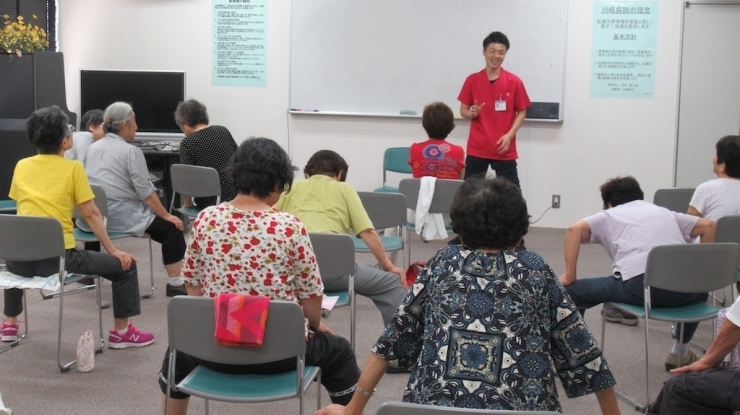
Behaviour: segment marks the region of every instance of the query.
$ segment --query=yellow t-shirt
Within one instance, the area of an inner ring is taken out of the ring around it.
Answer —
[[[328,176],[318,174],[312,176],[308,179],[294,182],[289,192],[283,193],[274,207],[297,216],[309,232],[324,233],[347,234],[351,228],[356,235],[368,229],[375,229],[355,189],[349,183],[339,182]]]
[[[19,161],[15,168],[9,194],[10,198],[17,201],[17,211],[18,215],[53,217],[61,222],[64,234],[65,249],[70,249],[75,247],[72,217],[75,206],[93,199],[94,195],[90,186],[83,165],[77,161],[66,159],[58,155],[37,155]]]

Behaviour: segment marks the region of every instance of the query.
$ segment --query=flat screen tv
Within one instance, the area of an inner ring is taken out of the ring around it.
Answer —
[[[81,70],[81,115],[92,109],[99,109],[103,110],[112,103],[118,101],[124,101],[132,105],[135,113],[139,133],[182,133],[174,120],[174,113],[179,102],[185,99],[185,72],[154,71]]]

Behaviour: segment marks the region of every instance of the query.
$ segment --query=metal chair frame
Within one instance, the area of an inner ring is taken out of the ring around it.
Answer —
[[[321,372],[319,367],[305,366],[305,321],[302,308],[292,301],[270,300],[263,345],[259,347],[240,347],[219,345],[214,340],[215,323],[214,318],[214,299],[209,297],[177,296],[169,301],[167,314],[169,350],[168,378],[165,403],[165,413],[169,413],[170,392],[173,388],[205,399],[205,414],[209,414],[209,400],[214,400],[237,403],[266,402],[299,397],[299,413],[303,414],[304,398],[314,379],[320,382]],[[295,389],[288,392],[266,396],[256,394],[250,386],[271,381],[275,375],[265,375],[249,374],[245,375],[223,374],[200,365],[184,379],[175,386],[174,379],[176,356],[179,351],[199,359],[224,364],[243,365],[264,364],[296,357]],[[214,382],[229,383],[229,390],[216,387]],[[317,410],[321,407],[321,393],[317,389]]]
[[[699,293],[722,289],[735,282],[740,262],[740,246],[736,243],[707,243],[703,244],[691,244],[663,245],[652,248],[648,255],[646,270],[644,276],[644,306],[613,302],[605,303],[604,307],[610,306],[644,319],[645,337],[646,399],[644,405],[617,391],[618,396],[633,405],[637,411],[643,411],[650,402],[649,359],[649,320],[683,323],[697,322],[714,319],[720,308],[705,302],[698,301],[679,307],[670,307],[658,308],[652,307],[650,293],[651,287],[686,293]],[[605,349],[606,318],[602,313],[602,333],[601,340],[602,350]]]
[[[107,199],[105,191],[101,186],[95,185],[91,185],[94,195],[94,202],[102,216],[104,224],[106,224],[108,215],[107,203]],[[140,296],[143,299],[151,298],[155,292],[154,281],[152,241],[150,235],[146,234],[142,238],[147,239],[149,247],[149,259],[150,291]],[[73,231],[73,235],[76,241],[85,242],[99,242],[96,236],[92,232],[88,232],[76,227]],[[132,237],[137,238],[137,236],[126,233],[110,233],[109,231],[108,235],[111,240],[115,240]],[[79,218],[84,220],[78,207],[76,207],[72,217],[76,219]],[[45,294],[41,292],[43,299],[48,299],[58,295],[57,293],[51,294]],[[72,291],[77,292],[92,289],[92,286],[85,286]],[[110,303],[99,304],[104,308],[108,308]],[[97,281],[101,283],[102,279]]]
[[[340,301],[335,306],[342,306],[348,305],[350,309],[350,342],[354,352],[356,341],[356,307],[354,282],[355,262],[355,250],[353,241],[349,235],[337,234],[309,233],[310,238],[316,258],[322,280],[325,281],[349,275],[348,291],[331,292],[325,290],[325,295],[335,295],[340,297]]]
[[[220,180],[218,173],[214,168],[199,166],[179,164],[173,164],[170,169],[170,173],[172,185],[172,196],[169,210],[171,214],[175,210],[192,218],[197,216],[199,211],[193,208],[174,208],[176,194],[185,195],[192,197],[203,197],[216,196],[217,199],[216,204],[220,204],[221,196]]]
[[[63,314],[64,296],[69,293],[64,287],[75,282],[83,276],[76,275],[68,275],[65,269],[65,262],[66,252],[62,227],[57,219],[49,217],[19,216],[13,215],[0,215],[0,257],[8,261],[34,261],[55,258],[59,259],[58,277],[60,282],[57,352],[57,363],[61,372],[67,372],[76,364],[76,360],[63,363],[61,357],[61,351]],[[28,318],[26,294],[24,289],[23,296],[24,333],[18,339],[0,348],[1,353],[20,344],[28,333]],[[102,311],[100,307],[96,307],[98,311],[100,346],[95,353],[102,353],[104,344],[102,321]],[[101,295],[99,283],[96,296],[99,304]]]
[[[366,192],[358,192],[364,208],[373,224],[376,229],[396,228],[398,236],[380,236],[381,242],[386,252],[390,252],[403,251],[402,269],[407,269],[409,265],[407,262],[408,254],[408,235],[404,228],[407,220],[405,195],[398,193]],[[361,238],[353,237],[355,252],[368,253],[372,252],[366,244]]]
[[[375,189],[375,192],[395,193],[399,192],[398,188],[387,185],[387,172],[390,171],[395,173],[412,174],[411,166],[408,164],[410,147],[394,147],[385,149],[383,160],[383,185],[379,188]]]

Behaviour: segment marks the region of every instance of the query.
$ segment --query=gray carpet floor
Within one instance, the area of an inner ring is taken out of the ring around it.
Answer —
[[[142,302],[142,314],[133,320],[137,327],[155,333],[155,344],[143,348],[116,350],[107,349],[96,357],[94,371],[87,373],[76,372],[60,373],[56,365],[56,336],[58,313],[58,300],[41,300],[38,292],[28,291],[29,336],[22,344],[0,355],[0,393],[6,405],[14,409],[14,414],[77,414],[81,415],[116,414],[159,414],[160,394],[157,384],[158,372],[167,347],[166,334],[166,308],[168,300],[164,295],[166,280],[158,244],[154,243],[155,296]],[[618,382],[617,389],[641,400],[645,400],[644,325],[632,327],[608,323],[605,355]],[[66,358],[73,358],[77,339],[87,328],[97,329],[94,290],[66,298],[63,351]],[[669,324],[650,323],[649,365],[651,396],[656,396],[663,382],[669,375],[663,368],[664,359],[672,343]],[[383,329],[379,313],[368,299],[358,296],[357,315],[357,353],[360,366],[364,363],[369,349]],[[525,239],[528,249],[540,253],[550,264],[556,274],[563,272],[563,231],[532,229]],[[298,400],[244,406],[213,402],[210,407],[213,414],[242,413],[269,415],[297,413]],[[584,246],[579,260],[578,278],[611,274],[611,262],[600,246]],[[385,375],[365,411],[372,415],[383,402],[400,400],[408,378],[406,374]],[[149,287],[147,245],[145,240],[125,239],[116,241],[117,247],[132,253],[139,258],[140,284],[142,291]],[[593,395],[569,400],[560,388],[560,395],[564,413],[578,415],[599,413],[597,400]],[[423,242],[414,235],[411,239],[412,260],[427,260],[447,241]],[[349,308],[336,308],[326,322],[337,334],[349,336]],[[712,324],[702,323],[694,339],[695,343],[706,346],[712,342]],[[601,324],[597,309],[586,314],[586,321],[595,337],[600,340]],[[316,387],[307,394],[306,413],[311,413],[316,404]],[[203,413],[203,400],[192,398],[189,414]],[[104,334],[112,327],[112,310],[104,310]],[[622,413],[635,413],[631,406],[620,400]],[[372,264],[372,256],[358,255],[357,262]],[[110,298],[110,283],[103,284],[103,298]],[[320,390],[323,405],[330,403],[325,390]]]

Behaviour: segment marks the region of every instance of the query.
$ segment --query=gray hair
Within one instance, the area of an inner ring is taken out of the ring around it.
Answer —
[[[203,124],[208,126],[209,122],[209,119],[205,105],[198,101],[190,98],[189,100],[179,103],[174,114],[176,125],[181,126],[186,125],[192,127]]]
[[[107,133],[111,133],[118,134],[123,123],[131,118],[134,114],[133,109],[130,104],[123,102],[115,102],[107,107],[104,113],[103,120],[104,118],[104,131]]]

